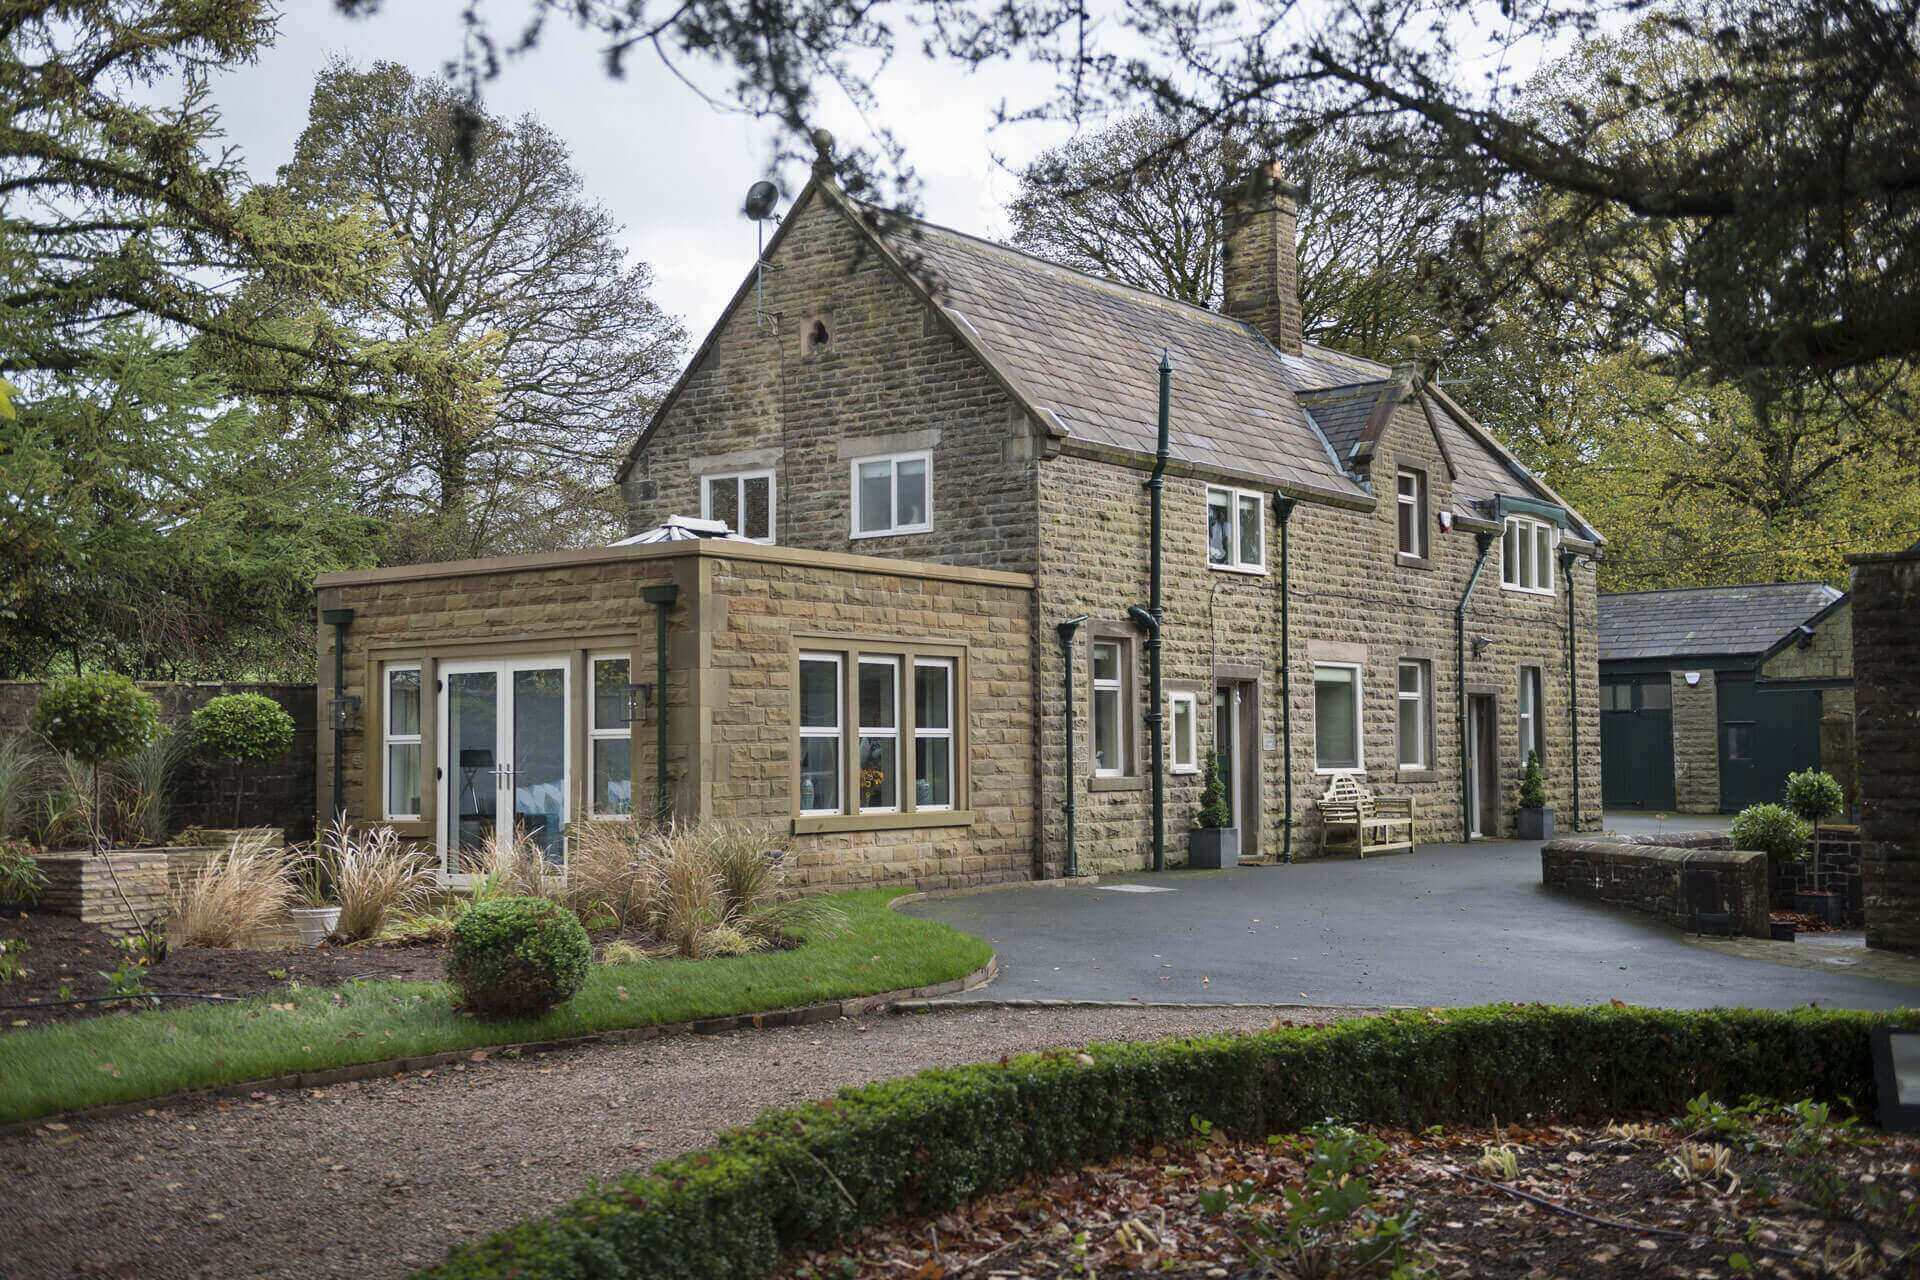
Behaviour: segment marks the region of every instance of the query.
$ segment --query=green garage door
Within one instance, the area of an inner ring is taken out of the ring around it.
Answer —
[[[1721,806],[1723,812],[1736,812],[1754,803],[1781,802],[1788,773],[1820,766],[1821,695],[1814,691],[1757,690],[1752,678],[1729,678],[1724,672],[1717,679]]]
[[[1673,745],[1670,682],[1665,672],[1640,676],[1603,677],[1600,689],[1603,805],[1608,808],[1637,808],[1654,811],[1674,808]]]

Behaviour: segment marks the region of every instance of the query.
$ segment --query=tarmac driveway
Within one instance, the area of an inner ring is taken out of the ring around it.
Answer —
[[[1680,932],[1543,890],[1537,843],[1500,842],[1425,847],[1411,854],[1218,871],[1183,871],[1105,878],[1091,887],[1019,888],[920,902],[905,909],[993,941],[1001,974],[990,986],[955,1000],[1021,998],[1107,1001],[1455,1006],[1493,1002],[1604,1003],[1613,999],[1644,1006],[1787,1008],[1806,1004],[1873,1009],[1920,1005],[1920,988],[1846,974],[1860,952],[1836,948],[1811,969],[1737,957],[1687,942]]]

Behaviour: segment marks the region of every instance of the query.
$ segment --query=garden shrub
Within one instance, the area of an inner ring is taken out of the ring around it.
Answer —
[[[563,902],[585,920],[597,914],[610,914],[619,926],[630,928],[646,923],[650,913],[653,884],[651,851],[655,840],[653,825],[634,819],[622,821],[586,821],[573,824],[568,829],[567,866]]]
[[[205,755],[244,766],[261,764],[285,754],[292,746],[295,728],[292,717],[273,700],[256,693],[238,693],[214,697],[194,712],[188,724],[193,747]],[[244,773],[235,779],[234,826],[239,826]]]
[[[1808,823],[1817,824],[1842,810],[1845,800],[1840,783],[1831,775],[1817,769],[1791,773],[1787,778],[1785,795],[1788,807]]]
[[[1876,1096],[1868,1029],[1903,1022],[1903,1012],[1590,1009],[1504,1006],[1384,1017],[1246,1036],[1216,1036],[1016,1057],[848,1089],[833,1100],[766,1114],[699,1150],[598,1188],[566,1208],[455,1252],[421,1276],[435,1280],[534,1280],[626,1274],[759,1280],[788,1246],[823,1246],[862,1226],[902,1213],[934,1213],[1030,1174],[1107,1158],[1145,1143],[1181,1138],[1195,1119],[1247,1139],[1294,1131],[1327,1119],[1401,1127],[1676,1111],[1697,1095],[1845,1098],[1870,1111]]]
[[[379,936],[391,915],[413,908],[435,883],[433,859],[412,849],[388,826],[355,831],[341,816],[322,833],[310,864],[312,885],[320,892],[308,895],[312,905],[323,905],[321,899],[328,893],[341,910],[333,933],[346,942]]]
[[[54,748],[91,772],[86,815],[90,848],[97,852],[103,845],[98,817],[101,809],[99,767],[131,756],[145,749],[160,730],[159,703],[125,676],[103,671],[54,681],[42,694],[34,712],[33,728]]]
[[[1538,751],[1529,751],[1519,793],[1519,807],[1526,809],[1538,809],[1547,807],[1547,799]]]
[[[181,885],[170,891],[170,909],[186,940],[195,945],[214,948],[236,947],[283,918],[295,899],[294,875],[299,858],[268,831],[256,830],[239,833],[225,850],[215,854]]]
[[[546,898],[501,898],[475,903],[457,917],[446,962],[447,975],[471,1010],[485,1016],[536,1016],[570,999],[583,986],[591,961],[591,946],[583,926],[571,912]]]
[[[521,826],[516,825],[511,836],[503,840],[495,833],[488,833],[479,848],[470,855],[467,868],[473,877],[470,893],[473,902],[512,898],[551,898],[558,888],[557,869],[549,862],[544,847]]]
[[[22,842],[0,836],[0,902],[24,906],[34,904],[47,883],[46,875],[40,870],[32,847]]]
[[[1798,862],[1806,857],[1808,841],[1812,833],[1811,825],[1790,810],[1776,804],[1760,804],[1749,807],[1738,814],[1731,825],[1731,839],[1735,849],[1765,852],[1772,863]]]

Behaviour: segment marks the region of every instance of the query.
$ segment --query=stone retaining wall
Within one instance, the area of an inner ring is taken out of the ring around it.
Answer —
[[[1751,937],[1770,936],[1766,857],[1762,853],[1710,847],[1689,848],[1610,840],[1574,839],[1551,841],[1542,847],[1542,877],[1545,888],[1629,910],[1683,928],[1690,927],[1683,889],[1683,872],[1706,869],[1716,874],[1724,898],[1731,904],[1736,931]]]
[[[85,851],[40,854],[37,861],[48,882],[36,905],[43,911],[72,916],[97,925],[114,937],[129,937],[138,932],[128,913],[129,906],[140,921],[165,917],[169,851],[160,847],[117,851],[97,857]]]

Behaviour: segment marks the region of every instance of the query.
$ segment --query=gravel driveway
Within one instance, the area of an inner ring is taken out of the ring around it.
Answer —
[[[1029,1050],[1269,1025],[1274,1011],[1240,1007],[1140,1009],[965,1009],[707,1037],[683,1036],[458,1067],[298,1093],[260,1095],[0,1139],[0,1176],[7,1227],[0,1239],[0,1274],[9,1280],[80,1275],[213,1278],[395,1276],[438,1259],[446,1248],[541,1213],[582,1193],[588,1183],[701,1145],[766,1109],[826,1096],[849,1085]],[[1283,1015],[1299,1022],[1332,1020],[1339,1012],[1292,1009]]]

